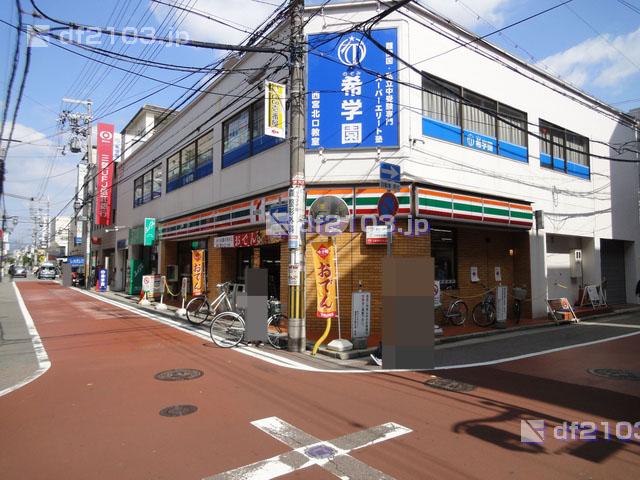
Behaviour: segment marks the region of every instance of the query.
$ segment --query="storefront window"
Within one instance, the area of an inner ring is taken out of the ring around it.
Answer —
[[[237,249],[236,278],[236,283],[243,284],[245,283],[245,269],[252,266],[253,251],[253,247],[245,247]]]
[[[440,281],[441,289],[453,289],[457,288],[457,284],[456,245],[456,230],[436,227],[431,228],[431,254],[435,262],[435,280]]]

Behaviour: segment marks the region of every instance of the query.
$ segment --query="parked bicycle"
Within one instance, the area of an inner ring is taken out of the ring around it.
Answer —
[[[230,288],[231,282],[224,282],[215,286],[220,294],[210,303],[205,294],[193,298],[186,304],[186,317],[189,322],[196,325],[200,325],[209,319],[209,317],[217,314],[220,309],[223,312],[232,312],[236,309],[232,305],[231,301]]]
[[[453,325],[459,326],[464,324],[467,318],[468,314],[468,308],[465,302],[458,298],[450,304],[446,311],[445,311],[443,302],[436,308],[440,310],[444,319],[448,321]]]
[[[514,319],[516,323],[519,323],[521,317],[522,309],[522,304],[526,298],[528,293],[526,288],[520,287],[514,287],[513,290],[514,303],[513,308]]]
[[[244,318],[241,314],[231,311],[227,311],[216,315],[213,320],[210,327],[210,334],[213,342],[218,346],[224,348],[228,348],[236,346],[244,340],[246,325]],[[277,349],[282,349],[286,348],[288,341],[288,317],[282,313],[280,302],[270,297],[268,301],[267,339],[272,346]]]
[[[492,290],[483,285],[486,290],[481,301],[477,304],[475,306],[472,312],[473,321],[479,326],[486,327],[493,325],[496,321],[496,314],[495,297]]]

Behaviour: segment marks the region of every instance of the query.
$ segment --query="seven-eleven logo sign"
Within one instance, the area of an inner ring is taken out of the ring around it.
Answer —
[[[329,249],[326,245],[323,244],[319,246],[317,250],[317,254],[323,259],[324,259],[330,254],[330,250]]]

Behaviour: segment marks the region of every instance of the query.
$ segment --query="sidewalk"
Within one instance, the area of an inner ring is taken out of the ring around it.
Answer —
[[[13,281],[7,275],[0,284],[0,395],[6,390],[12,388],[32,376],[38,369],[39,365],[28,328],[19,306],[16,296]]]
[[[458,335],[436,338],[437,366],[442,364],[437,360],[454,360],[453,363],[459,363],[458,358],[467,358],[474,361],[486,355],[477,356],[464,350],[480,349],[483,344],[488,348],[489,344],[502,343],[510,343],[506,348],[514,355],[518,354],[518,347],[527,350],[525,339],[513,340],[527,334],[535,334],[537,342],[543,344],[547,341],[557,347],[562,347],[562,341],[570,343],[579,342],[580,337],[586,340],[593,340],[605,335],[602,329],[588,333],[574,334],[570,327],[576,324],[567,321],[559,324],[548,321],[529,323],[512,326],[505,329],[486,328],[479,331]],[[277,359],[282,363],[292,362],[315,369],[336,371],[343,370],[380,370],[368,357],[376,348],[346,352],[334,352],[321,347],[317,356],[310,356],[313,343],[309,342],[307,352],[297,353],[274,349],[268,344],[259,348],[245,347],[245,353]],[[204,338],[208,339],[209,334],[207,326],[194,326],[185,319],[176,315],[177,306],[167,305],[167,310],[156,310],[155,303],[149,306],[140,306],[138,302],[139,298],[119,292],[109,292],[103,293],[91,292],[105,298],[173,322],[183,328],[197,332]],[[588,325],[590,321],[597,322],[625,314],[640,312],[640,306],[627,306],[608,314],[590,317],[581,324]],[[611,330],[611,335],[624,333],[625,330]],[[547,336],[558,337],[550,340],[541,340]],[[456,360],[451,357],[452,351],[456,351]]]

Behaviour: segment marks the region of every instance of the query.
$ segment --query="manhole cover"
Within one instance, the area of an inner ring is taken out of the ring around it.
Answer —
[[[155,375],[154,378],[161,381],[179,381],[190,380],[198,378],[204,375],[201,370],[193,369],[173,369],[171,370],[164,371]]]
[[[176,417],[188,415],[196,412],[199,409],[194,405],[175,405],[173,406],[167,407],[161,410],[159,413],[161,416],[170,417]]]
[[[327,445],[321,445],[317,445],[309,448],[304,451],[310,457],[318,459],[325,459],[333,457],[337,452],[335,449]]]
[[[435,377],[425,382],[426,385],[431,387],[450,391],[455,392],[468,392],[474,390],[477,386],[466,383],[444,378]]]
[[[627,380],[640,381],[640,373],[628,370],[622,369],[600,368],[592,368],[587,370],[589,374],[590,373],[597,376],[622,380]]]

